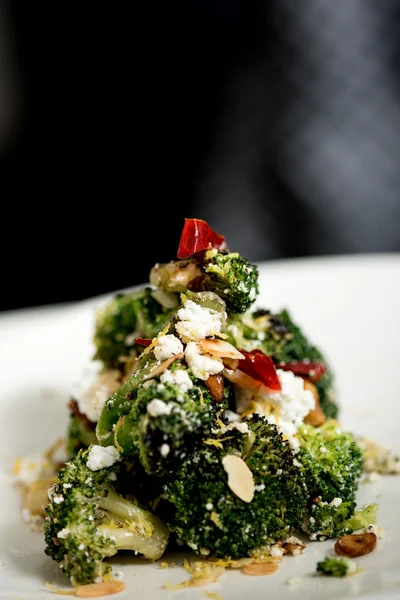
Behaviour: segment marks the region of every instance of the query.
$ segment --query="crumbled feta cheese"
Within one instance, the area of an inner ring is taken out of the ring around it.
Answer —
[[[282,473],[284,471],[281,469],[277,469],[276,473],[279,477]]]
[[[117,479],[115,472],[110,472],[108,475],[108,479],[111,481],[116,481]]]
[[[187,344],[185,352],[185,358],[189,367],[197,378],[204,380],[207,380],[210,375],[220,373],[224,368],[222,360],[218,358],[214,358],[207,354],[203,354],[199,346],[196,342],[191,342]]]
[[[192,341],[198,341],[207,337],[213,336],[221,332],[222,320],[224,315],[220,312],[210,308],[203,307],[188,299],[182,308],[177,311],[177,316],[179,320],[175,327],[178,334],[185,343]]]
[[[336,497],[330,502],[330,506],[331,505],[335,507],[339,507],[342,503],[342,499],[338,497]]]
[[[62,528],[57,534],[57,538],[64,539],[66,539],[68,535],[70,532],[68,528]]]
[[[103,406],[114,390],[104,383],[99,380],[100,373],[103,366],[100,361],[93,361],[84,369],[81,381],[72,388],[72,397],[77,401],[79,410],[83,414],[92,422],[96,423],[99,419]]]
[[[60,504],[64,501],[64,497],[60,494],[57,494],[53,496],[53,502],[56,504]]]
[[[93,581],[94,583],[99,584],[97,583],[102,583],[103,579],[100,575],[99,577],[94,578]]]
[[[280,546],[276,545],[272,545],[270,549],[270,555],[273,557],[281,557],[284,553],[284,549]]]
[[[365,532],[368,533],[375,533],[378,539],[382,539],[384,536],[383,529],[379,526],[376,524],[371,524],[365,528]]]
[[[80,545],[79,543],[78,550],[82,551],[85,550],[86,546],[82,543]]]
[[[168,403],[168,404],[163,401],[159,399],[155,398],[150,401],[147,406],[147,412],[153,417],[170,414],[173,407],[172,403]]]
[[[169,383],[177,385],[181,393],[185,393],[193,388],[193,383],[189,375],[187,370],[181,369],[177,369],[173,371],[166,369],[160,377],[160,381],[164,384]]]
[[[213,510],[213,504],[211,502],[207,502],[205,506],[206,510],[210,511]]]
[[[118,461],[120,457],[120,453],[114,446],[110,446],[104,447],[97,445],[93,445],[89,453],[87,463],[88,468],[93,471],[96,471],[106,467],[110,467]]]
[[[164,361],[171,357],[183,352],[183,344],[179,338],[172,334],[167,334],[158,337],[156,342],[154,346],[154,354],[157,360]]]
[[[256,391],[242,388],[238,390],[237,401],[237,410],[240,414],[252,407],[256,406],[255,412],[266,417],[269,423],[276,424],[278,429],[289,442],[293,450],[297,450],[299,445],[296,435],[298,428],[302,425],[304,418],[309,412],[315,408],[315,399],[311,391],[304,388],[304,380],[290,371],[285,371],[281,369],[277,369],[277,374],[282,388],[280,392],[270,392],[265,389],[261,388]]]
[[[241,420],[241,418],[239,414],[235,412],[228,409],[226,410],[225,410],[223,415],[230,423],[235,422],[237,422]]]
[[[63,486],[64,489],[68,489],[72,487],[72,484],[68,483],[64,483]]]
[[[160,452],[161,456],[165,458],[169,453],[170,451],[170,446],[167,444],[162,444],[160,448]]]
[[[265,485],[264,484],[261,484],[254,486],[254,490],[257,492],[263,491],[265,489]]]

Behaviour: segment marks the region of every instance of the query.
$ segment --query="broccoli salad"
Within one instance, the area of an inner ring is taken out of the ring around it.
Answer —
[[[93,339],[95,351],[80,383],[71,392],[65,459],[59,462],[42,506],[46,556],[51,557],[74,586],[106,582],[113,576],[109,559],[120,550],[128,550],[152,562],[167,557],[170,550],[188,550],[216,571],[226,566],[271,573],[271,561],[281,561],[284,554],[301,555],[309,542],[376,534],[377,505],[357,507],[356,493],[365,469],[366,442],[342,428],[338,415],[334,373],[324,353],[311,342],[286,309],[276,312],[255,306],[259,291],[257,266],[228,248],[226,239],[201,219],[185,219],[176,260],[152,266],[147,287],[115,295],[95,316]],[[317,570],[347,572],[347,562],[352,559],[351,551],[345,558]],[[391,472],[399,472],[397,458],[391,457]],[[369,444],[369,472],[373,471]]]

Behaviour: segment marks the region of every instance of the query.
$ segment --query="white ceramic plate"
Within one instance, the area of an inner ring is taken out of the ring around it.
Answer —
[[[341,405],[341,420],[344,427],[382,443],[400,453],[400,254],[290,260],[260,263],[260,294],[257,305],[274,310],[287,307],[308,336],[325,351],[335,369]],[[65,432],[69,392],[91,354],[94,309],[108,297],[100,297],[76,304],[0,313],[0,456],[1,460],[0,531],[0,598],[43,600],[51,598],[52,593],[45,586],[46,580],[64,588],[68,582],[51,559],[44,555],[42,534],[29,531],[22,518],[19,493],[12,487],[11,470],[15,456],[39,454]],[[304,554],[299,557],[285,557],[277,573],[267,577],[247,577],[236,571],[226,571],[219,581],[205,588],[187,588],[177,591],[168,591],[162,587],[168,581],[176,583],[189,578],[183,568],[160,569],[158,564],[152,564],[126,556],[112,559],[114,570],[123,572],[126,590],[114,598],[147,600],[196,599],[207,598],[205,590],[216,592],[225,600],[301,597],[308,600],[325,600],[354,598],[387,600],[400,598],[400,476],[384,476],[374,483],[360,485],[359,504],[379,502],[379,524],[383,527],[384,535],[374,552],[358,559],[362,572],[346,579],[314,577],[316,564],[333,546],[333,541],[309,543]],[[286,583],[291,578],[301,578],[293,588]]]

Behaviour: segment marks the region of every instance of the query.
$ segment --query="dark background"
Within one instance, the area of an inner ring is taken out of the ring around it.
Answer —
[[[185,216],[203,218],[227,238],[229,247],[255,261],[302,256],[400,251],[400,81],[399,77],[400,5],[398,1],[346,0],[283,0],[256,2],[241,0],[134,3],[40,3],[0,0],[0,147],[2,288],[0,310],[75,300],[145,282],[154,262],[174,260]]]

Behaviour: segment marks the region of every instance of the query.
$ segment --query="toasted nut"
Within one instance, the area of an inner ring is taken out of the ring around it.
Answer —
[[[96,584],[91,584],[80,586],[76,589],[75,593],[76,597],[91,598],[114,594],[120,592],[124,590],[126,586],[123,581],[114,580],[112,581],[108,581]]]
[[[278,570],[279,566],[276,562],[267,562],[263,563],[255,563],[244,566],[241,570],[242,573],[246,575],[255,576],[269,575],[272,574]]]
[[[239,364],[239,360],[237,359],[233,359],[225,357],[222,360],[224,367],[233,371],[236,371],[238,368]]]
[[[367,554],[371,552],[375,549],[377,542],[377,538],[376,534],[371,532],[372,533],[356,534],[350,534],[339,537],[335,544],[334,549],[336,554],[353,558]]]
[[[233,345],[228,342],[222,340],[214,339],[208,339],[206,338],[198,342],[201,350],[207,353],[220,358],[241,359],[245,359],[244,355],[237,350]]]
[[[235,455],[225,455],[222,460],[222,464],[228,476],[228,485],[232,492],[242,500],[249,503],[251,502],[254,496],[255,490],[253,475],[243,459]]]
[[[304,419],[304,423],[312,425],[316,427],[322,425],[325,421],[325,415],[322,410],[320,404],[319,394],[315,384],[305,379],[304,380],[304,389],[311,391],[314,397],[315,401],[315,408],[309,412],[307,416]]]
[[[204,383],[210,392],[216,402],[222,402],[224,395],[224,377],[220,374],[214,374],[210,375]]]
[[[290,554],[294,556],[297,556],[301,554],[304,550],[306,546],[301,540],[297,539],[296,540],[296,541],[291,542],[293,541],[283,543],[283,546],[284,554]]]

